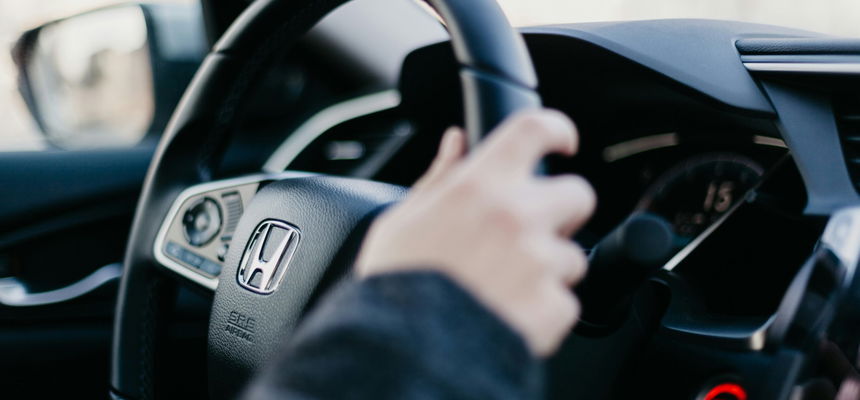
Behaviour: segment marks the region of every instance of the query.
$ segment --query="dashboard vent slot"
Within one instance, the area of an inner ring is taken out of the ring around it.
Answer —
[[[860,191],[860,94],[855,95],[844,95],[835,98],[833,103],[836,120],[840,135],[848,169],[856,190]]]

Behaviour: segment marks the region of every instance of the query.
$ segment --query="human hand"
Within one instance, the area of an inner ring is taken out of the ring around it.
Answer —
[[[569,238],[589,219],[595,206],[595,195],[591,187],[583,178],[572,175],[539,178],[534,172],[541,159],[550,152],[573,156],[578,148],[578,135],[572,122],[563,114],[553,111],[527,111],[514,116],[500,126],[470,154],[464,157],[465,141],[462,131],[454,127],[445,134],[438,154],[429,170],[416,184],[405,200],[381,215],[369,230],[357,262],[357,274],[362,277],[389,272],[422,269],[438,270],[460,284],[522,336],[533,353],[539,356],[547,356],[554,352],[579,317],[579,304],[570,287],[581,280],[587,268],[587,260],[582,249]]]

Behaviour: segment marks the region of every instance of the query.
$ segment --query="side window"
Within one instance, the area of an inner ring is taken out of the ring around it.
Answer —
[[[207,48],[199,2],[186,0],[177,0],[143,4],[123,3],[101,7],[105,0],[0,0],[0,135],[0,152],[54,149],[86,149],[132,147],[159,134],[204,55]],[[56,20],[44,21],[59,14],[71,16]],[[32,27],[34,22],[43,24],[22,32],[22,26]]]

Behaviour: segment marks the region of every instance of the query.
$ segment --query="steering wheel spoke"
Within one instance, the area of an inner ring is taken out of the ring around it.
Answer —
[[[158,264],[185,279],[204,288],[214,291],[217,287],[226,256],[234,233],[241,217],[256,193],[264,183],[283,179],[310,176],[292,171],[278,174],[256,174],[204,183],[187,188],[177,197],[161,225],[153,245],[153,255]]]

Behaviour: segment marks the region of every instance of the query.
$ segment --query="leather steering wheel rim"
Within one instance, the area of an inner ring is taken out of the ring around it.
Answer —
[[[170,312],[176,281],[154,258],[153,245],[159,228],[173,202],[185,188],[211,180],[230,137],[234,132],[247,98],[261,75],[305,33],[328,13],[348,0],[257,0],[246,9],[219,41],[205,59],[185,93],[160,141],[147,174],[137,207],[124,260],[124,272],[118,296],[111,361],[111,389],[113,398],[132,399],[150,399],[156,396],[156,361],[166,313]],[[456,56],[461,68],[466,127],[472,142],[476,141],[509,115],[521,109],[539,107],[540,99],[535,90],[537,83],[532,63],[521,37],[511,26],[494,0],[426,0],[441,16],[451,34]]]

